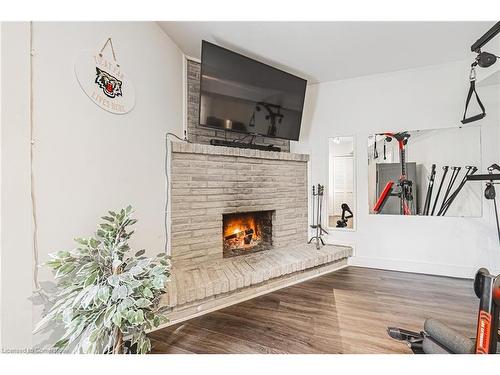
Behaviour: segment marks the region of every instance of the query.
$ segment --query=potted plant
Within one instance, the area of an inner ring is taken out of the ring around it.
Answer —
[[[75,353],[123,353],[132,346],[137,353],[148,353],[151,349],[151,343],[144,331],[158,326],[167,321],[159,306],[159,301],[169,279],[170,262],[166,254],[162,253],[153,258],[144,257],[145,250],[141,250],[132,255],[126,255],[131,251],[128,242],[134,231],[127,229],[138,221],[131,217],[133,207],[129,206],[118,212],[109,211],[109,215],[102,217],[103,221],[93,237],[74,239],[79,244],[73,251],[60,251],[50,255],[52,259],[45,264],[54,271],[57,290],[53,297],[53,304],[48,313],[35,328],[35,333],[52,321],[61,322],[66,332],[53,346],[60,351],[71,351]]]

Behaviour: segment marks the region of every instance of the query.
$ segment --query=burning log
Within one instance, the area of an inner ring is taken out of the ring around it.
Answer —
[[[246,244],[250,243],[254,233],[254,231],[251,227],[250,229],[242,230],[232,234],[223,237],[225,241],[238,238],[242,236],[246,236],[244,240]],[[248,243],[246,242],[248,236],[250,238]]]
[[[224,240],[228,240],[235,239],[239,237],[244,235],[245,233],[245,231],[240,231],[226,236],[224,236]]]
[[[245,234],[244,240],[244,244],[248,245],[249,243],[250,245],[253,235],[253,233],[251,233],[246,235]]]

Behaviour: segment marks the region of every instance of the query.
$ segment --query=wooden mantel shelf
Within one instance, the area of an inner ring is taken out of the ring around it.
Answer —
[[[176,142],[172,141],[171,146],[172,152],[181,153],[201,154],[206,155],[216,155],[251,158],[275,160],[284,160],[301,162],[305,162],[309,161],[309,154],[302,154],[283,152],[269,151],[253,149],[217,146],[201,144],[181,142]]]

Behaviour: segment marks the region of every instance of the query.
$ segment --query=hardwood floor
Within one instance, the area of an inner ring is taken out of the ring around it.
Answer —
[[[432,317],[442,320],[452,327],[471,337],[475,336],[475,329],[478,300],[474,295],[472,281],[461,279],[353,267],[349,267],[324,276],[293,286],[151,333],[153,353],[405,353],[412,352],[403,344],[390,339],[386,333],[386,326],[396,326],[418,331],[422,329],[425,318]]]

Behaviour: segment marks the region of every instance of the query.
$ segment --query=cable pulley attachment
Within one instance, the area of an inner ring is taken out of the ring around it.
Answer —
[[[466,101],[464,113],[463,118],[461,121],[462,124],[465,124],[480,120],[486,116],[485,108],[480,99],[476,90],[475,84],[476,82],[476,76],[475,67],[477,64],[476,60],[471,66],[471,69],[469,77],[470,85]],[[474,93],[476,100],[478,104],[481,109],[482,113],[472,116],[467,118],[467,111],[471,98]]]

